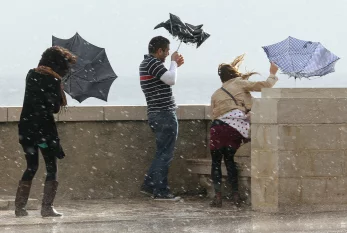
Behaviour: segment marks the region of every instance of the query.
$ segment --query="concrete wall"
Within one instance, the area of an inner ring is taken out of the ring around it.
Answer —
[[[155,152],[155,145],[154,136],[147,125],[146,106],[108,106],[106,107],[70,107],[67,112],[56,116],[59,133],[64,148],[67,155],[63,160],[59,160],[59,176],[60,188],[57,196],[58,200],[71,199],[104,198],[133,197],[140,195],[139,188]],[[209,128],[209,107],[204,105],[188,106],[179,106],[177,112],[179,120],[179,135],[174,160],[171,167],[169,178],[169,182],[173,190],[179,192],[197,193],[201,191],[198,176],[192,173],[185,160],[197,158],[206,159],[210,158],[208,146]],[[17,124],[22,108],[12,107],[1,107],[0,115],[0,196],[9,195],[14,196],[17,183],[26,167],[26,162],[21,148],[18,143]],[[40,166],[33,184],[32,198],[40,198],[45,177],[44,161],[40,155]],[[246,149],[250,155],[250,148]]]
[[[244,168],[251,167],[251,188],[252,206],[254,210],[274,212],[293,210],[306,211],[347,209],[347,89],[263,89],[262,98],[254,100],[252,122],[251,165]],[[146,120],[146,108],[141,106],[113,106],[109,107],[79,107],[69,108],[68,112],[56,116],[61,139],[68,156],[59,162],[59,179],[61,186],[57,199],[111,198],[124,197],[134,197],[139,195],[139,187],[154,155],[155,148],[154,139]],[[201,191],[198,176],[192,173],[186,159],[210,159],[208,146],[210,118],[208,106],[201,105],[180,106],[177,111],[180,124],[177,147],[169,178],[173,191],[193,193]],[[22,150],[18,142],[17,123],[21,109],[13,107],[9,108],[1,107],[0,115],[0,195],[14,195],[18,180],[26,166]],[[37,198],[41,195],[44,178],[44,166],[40,166],[34,184],[32,196]],[[244,156],[251,151],[247,145],[239,151]],[[41,158],[40,163],[44,164]]]
[[[347,136],[347,89],[263,89],[262,98],[255,100],[253,108],[252,129],[252,148],[251,159],[252,169],[251,173],[252,191],[252,205],[255,210],[274,212],[292,210],[304,211],[327,210],[347,209],[347,146],[346,142]]]

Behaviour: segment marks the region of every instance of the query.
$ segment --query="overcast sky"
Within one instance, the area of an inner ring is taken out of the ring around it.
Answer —
[[[192,79],[206,79],[217,80],[215,88],[220,85],[216,71],[219,63],[232,61],[234,57],[243,53],[247,54],[243,69],[259,71],[264,77],[253,77],[254,81],[263,78],[268,74],[268,62],[261,46],[278,42],[290,36],[305,40],[318,41],[342,59],[336,64],[336,72],[325,77],[311,81],[304,80],[295,82],[282,75],[277,87],[347,87],[347,62],[345,58],[347,54],[347,30],[345,24],[347,20],[347,0],[341,0],[232,0],[220,0],[216,1],[200,0],[135,0],[61,0],[57,1],[45,0],[13,0],[2,2],[0,10],[1,40],[0,77],[10,77],[14,81],[23,80],[28,70],[36,66],[43,51],[51,45],[51,35],[62,38],[70,38],[77,32],[85,39],[91,43],[105,48],[112,66],[119,78],[115,83],[116,88],[121,88],[122,84],[129,86],[137,84],[136,90],[140,90],[138,83],[138,66],[147,50],[148,41],[154,36],[161,35],[168,37],[172,42],[171,49],[177,48],[178,42],[173,39],[165,29],[152,30],[155,25],[168,19],[170,13],[176,14],[183,20],[192,24],[204,24],[204,29],[212,35],[199,49],[183,44],[180,49],[185,58],[186,64],[179,69],[179,83],[177,89]]]

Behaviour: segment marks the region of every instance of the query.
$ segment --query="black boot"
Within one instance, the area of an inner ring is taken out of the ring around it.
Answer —
[[[236,207],[240,207],[241,205],[241,203],[242,201],[238,191],[234,191],[232,194],[232,200],[234,204]]]
[[[62,214],[55,211],[54,206],[53,208],[53,203],[57,191],[58,183],[57,181],[47,181],[45,182],[44,191],[44,196],[43,196],[41,212],[42,217],[58,217],[62,216]]]
[[[19,181],[19,184],[17,190],[15,201],[15,215],[18,217],[27,216],[28,214],[28,212],[26,210],[26,206],[28,199],[31,187],[32,181]]]
[[[222,196],[221,192],[216,192],[216,194],[214,198],[210,204],[210,207],[214,207],[221,208],[222,206]]]

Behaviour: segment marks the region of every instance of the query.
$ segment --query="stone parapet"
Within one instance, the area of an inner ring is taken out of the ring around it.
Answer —
[[[147,121],[146,106],[92,106],[90,107],[71,107],[55,116],[62,144],[67,156],[62,160],[58,160],[59,167],[58,178],[60,183],[57,197],[58,201],[69,199],[129,198],[140,196],[139,190],[147,170],[155,154],[155,140]],[[186,160],[191,159],[210,160],[209,145],[209,130],[210,122],[209,113],[210,107],[206,105],[179,105],[177,111],[179,122],[179,134],[176,146],[175,157],[170,168],[169,179],[170,187],[177,193],[190,193],[195,194],[203,191],[197,174],[193,173],[191,165]],[[18,181],[26,167],[26,163],[21,146],[18,143],[18,133],[17,124],[20,117],[21,107],[0,107],[0,177],[0,196],[15,196]],[[31,197],[40,200],[42,194],[45,177],[45,168],[43,159],[40,155],[39,168],[33,182]],[[237,154],[243,164],[245,170],[243,174],[249,177],[240,177],[246,181],[240,180],[240,186],[247,181],[247,189],[250,190],[250,145],[240,149]]]
[[[308,98],[321,99],[326,98],[330,99],[339,98],[347,98],[347,89],[345,88],[264,88],[261,94],[261,98],[271,98],[269,99],[278,98],[282,98],[280,99],[287,98],[291,99],[300,98],[305,98],[310,99]]]
[[[347,89],[263,89],[262,98],[254,100],[252,122],[251,162],[252,206],[255,210],[270,212],[278,212],[292,210],[309,211],[320,210],[331,210],[347,208],[347,164],[346,143],[347,121]]]
[[[56,121],[67,122],[75,122],[98,121],[140,121],[147,120],[147,106],[80,106],[82,107],[71,106],[66,109],[55,115]],[[210,120],[210,106],[204,105],[179,105],[176,111],[179,120]],[[22,107],[0,107],[0,122],[18,122],[20,117]]]

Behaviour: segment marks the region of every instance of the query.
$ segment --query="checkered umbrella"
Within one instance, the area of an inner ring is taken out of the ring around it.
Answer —
[[[271,45],[262,47],[270,61],[275,63],[279,67],[283,73],[288,75],[291,77],[300,78],[304,77],[307,78],[315,76],[323,76],[327,74],[331,73],[335,71],[335,64],[340,58],[335,55],[324,47],[321,43],[301,40],[292,37],[288,37],[288,38],[278,43]]]

